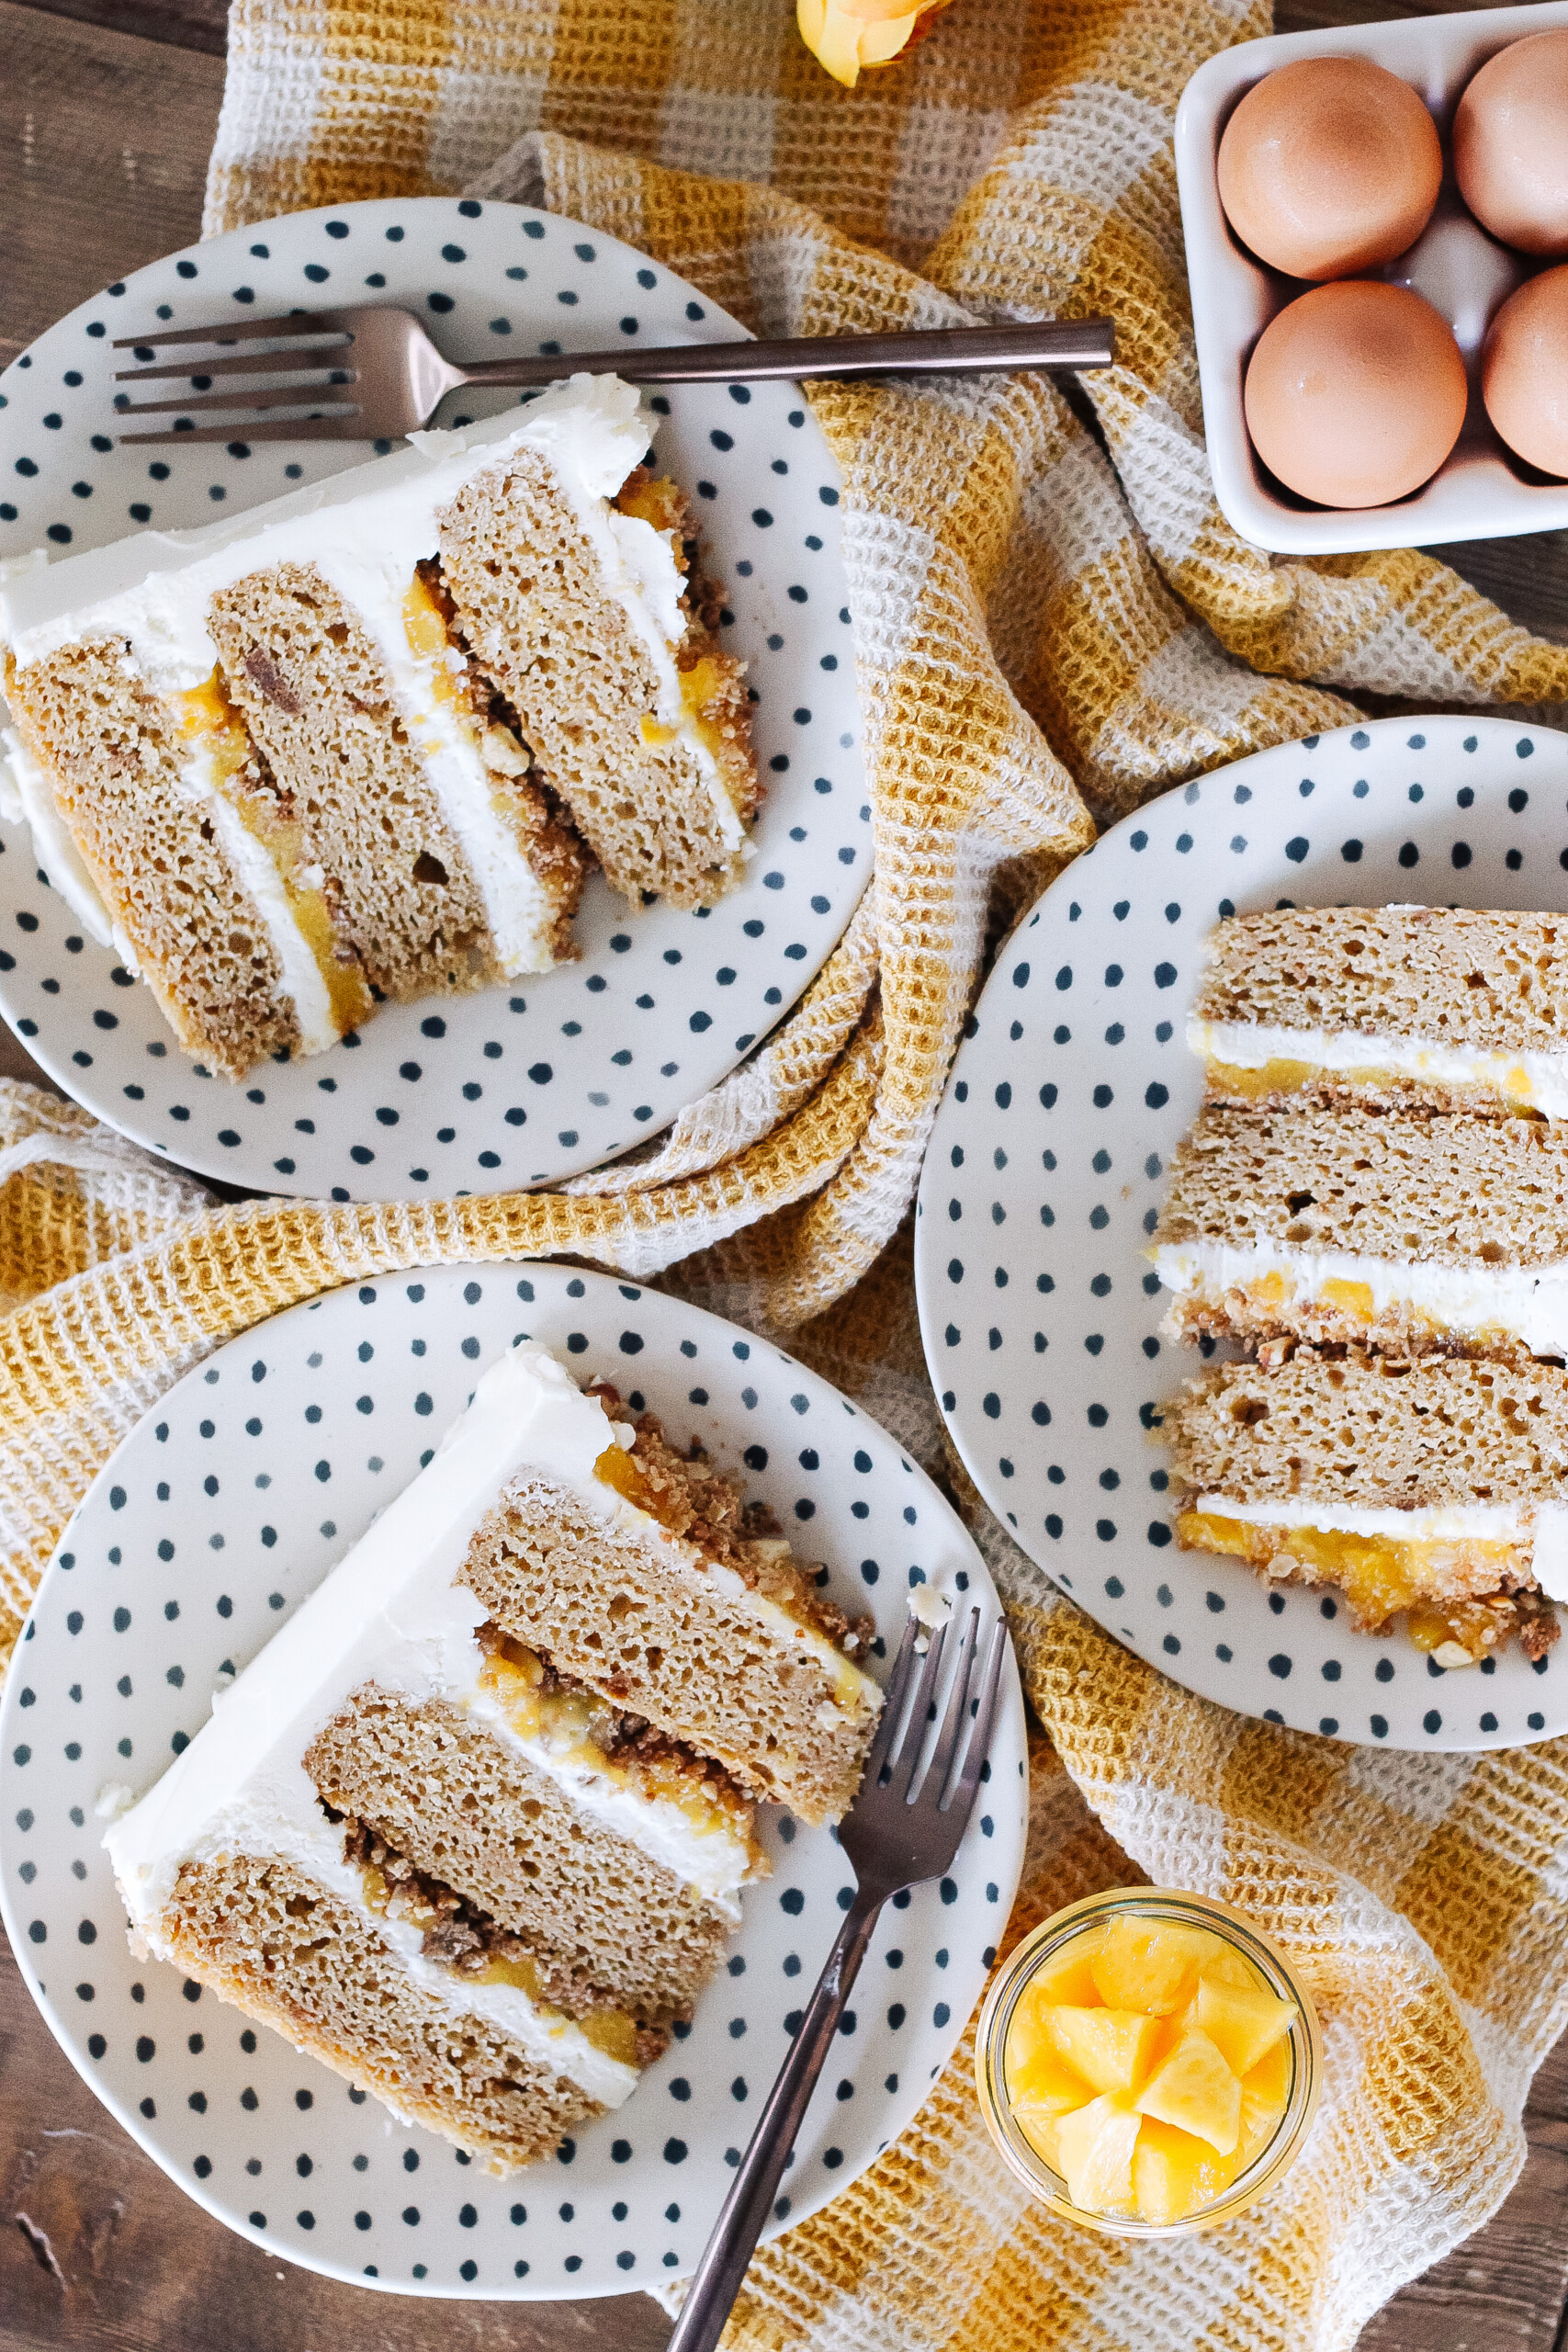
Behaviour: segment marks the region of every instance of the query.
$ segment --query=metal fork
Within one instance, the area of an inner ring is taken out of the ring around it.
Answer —
[[[463,386],[541,389],[572,372],[614,373],[638,385],[1098,367],[1112,363],[1115,330],[1103,319],[647,348],[501,358],[459,366],[446,360],[413,313],[399,307],[374,305],[149,333],[117,339],[113,346],[151,361],[160,349],[208,345],[221,350],[253,343],[285,344],[285,348],[120,369],[115,380],[138,385],[184,379],[190,389],[184,397],[135,401],[117,394],[115,407],[122,416],[231,412],[224,424],[120,435],[121,443],[396,438],[425,426],[446,392]],[[218,378],[295,378],[291,383],[213,390]],[[263,413],[288,408],[309,411],[287,421],[254,422]]]
[[[982,1671],[975,1675],[980,1611],[974,1609],[959,1655],[928,1765],[921,1770],[927,1724],[933,1720],[947,1627],[937,1630],[922,1657],[914,1620],[907,1626],[856,1800],[839,1827],[839,1842],[855,1870],[858,1889],[708,2240],[667,2352],[711,2352],[724,2327],[773,2199],[881,1910],[893,1894],[949,1869],[970,1817],[991,1736],[1007,1641],[1006,1623],[998,1623]]]

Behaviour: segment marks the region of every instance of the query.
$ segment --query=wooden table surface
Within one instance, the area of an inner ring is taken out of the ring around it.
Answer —
[[[34,2007],[0,1938],[0,2352],[414,2352],[427,2345],[520,2352],[657,2352],[669,2324],[647,2297],[538,2305],[434,2304],[335,2285],[262,2254],[207,2217],[123,2134],[66,2062]],[[204,175],[222,94],[225,0],[0,0],[0,366],[96,288],[197,237]],[[1562,2352],[1568,2344],[1568,2036],[1538,2075],[1526,2120],[1530,2151],[1524,2175],[1497,2218],[1389,2304],[1362,2335],[1361,2352]],[[1442,550],[1515,619],[1558,639],[1568,638],[1568,532]],[[1424,12],[1399,0],[1280,0],[1281,30]],[[0,1026],[0,1074],[41,1079],[19,1044]]]

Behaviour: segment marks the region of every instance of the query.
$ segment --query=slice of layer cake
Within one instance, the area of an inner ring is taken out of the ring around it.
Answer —
[[[1289,909],[1230,918],[1217,925],[1189,1021],[1189,1042],[1205,1064],[1210,1098],[1233,1102],[1366,1102],[1489,1113],[1529,1111],[1568,1117],[1568,921],[1555,915],[1391,905],[1381,909]]]
[[[594,1413],[620,1410],[615,1389],[601,1386],[581,1399],[567,1374],[544,1354],[533,1359],[537,1381],[584,1433],[576,1466],[564,1443],[512,1480],[474,1539],[461,1573],[507,1641],[665,1734],[686,1737],[757,1794],[784,1804],[812,1825],[838,1817],[852,1801],[882,1695],[863,1669],[869,1621],[851,1621],[818,1591],[771,1521],[744,1508],[735,1482],[671,1449],[651,1413],[617,1425],[620,1440],[589,1455],[604,1427]],[[504,1684],[513,1648],[502,1647],[493,1670]],[[533,1707],[530,1692],[516,1689],[516,1704]]]
[[[378,1001],[473,989],[546,968],[571,952],[570,922],[590,856],[626,899],[710,904],[739,875],[758,794],[740,664],[719,650],[709,625],[715,592],[687,579],[694,546],[680,493],[642,464],[657,421],[619,379],[579,377],[496,421],[414,435],[404,449],[202,531],[140,536],[58,563],[7,568],[0,584],[6,694],[15,720],[13,817],[30,816],[40,857],[85,924],[152,985],[182,1045],[232,1078],[266,1055],[312,1054],[363,1022]]]
[[[1332,1586],[1344,1593],[1357,1625],[1375,1631],[1404,1611],[1410,1637],[1445,1667],[1461,1667],[1496,1651],[1513,1635],[1529,1657],[1540,1657],[1558,1635],[1552,1600],[1568,1600],[1568,1379],[1562,1368],[1443,1360],[1402,1366],[1354,1356],[1337,1363],[1302,1354],[1274,1371],[1250,1363],[1212,1368],[1161,1408],[1178,1497],[1177,1536],[1183,1547],[1240,1557],[1268,1578]]]
[[[1164,1327],[1171,1337],[1235,1337],[1252,1343],[1292,1338],[1316,1344],[1348,1341],[1397,1355],[1445,1351],[1506,1355],[1568,1355],[1568,1127],[1540,1120],[1206,1104],[1179,1150],[1155,1236],[1154,1262],[1173,1300]]]
[[[820,1817],[852,1796],[881,1694],[846,1653],[863,1644],[717,1473],[669,1449],[651,1419],[618,1420],[612,1391],[586,1395],[544,1350],[521,1345],[494,1363],[426,1466],[246,1670],[189,1747],[105,1838],[136,1939],[384,2099],[505,2171],[548,2152],[578,2120],[618,2106],[694,2003],[739,1915],[740,1887],[765,1868],[752,1833],[753,1792],[800,1778]],[[489,1600],[518,1543],[548,1554],[560,1511],[574,1572],[567,1601],[539,1606],[526,1627]],[[658,1618],[636,1628],[627,1598],[631,1569]]]

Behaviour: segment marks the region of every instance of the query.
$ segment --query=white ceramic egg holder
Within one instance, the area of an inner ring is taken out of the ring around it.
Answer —
[[[1568,524],[1568,484],[1538,473],[1506,449],[1488,422],[1477,390],[1480,347],[1493,315],[1516,287],[1551,263],[1517,254],[1491,238],[1469,214],[1453,187],[1447,143],[1453,112],[1464,86],[1491,55],[1532,33],[1568,27],[1568,0],[1543,0],[1541,4],[1270,37],[1224,50],[1208,61],[1186,85],[1176,119],[1175,149],[1209,458],[1216,497],[1225,516],[1246,539],[1267,550],[1300,554],[1337,553],[1544,531]],[[1450,322],[1465,359],[1472,390],[1465,423],[1452,454],[1423,489],[1388,505],[1351,511],[1318,508],[1285,491],[1257,458],[1246,427],[1242,397],[1247,365],[1263,328],[1308,285],[1265,267],[1235,238],[1220,204],[1216,155],[1225,123],[1246,92],[1279,67],[1306,57],[1363,56],[1411,84],[1435,116],[1445,144],[1445,182],[1430,223],[1411,250],[1372,275],[1422,294]]]

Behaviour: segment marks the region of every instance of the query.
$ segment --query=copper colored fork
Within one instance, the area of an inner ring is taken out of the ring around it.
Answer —
[[[927,1725],[936,1718],[947,1626],[934,1633],[922,1657],[913,1618],[906,1629],[857,1796],[839,1828],[839,1843],[856,1871],[856,1892],[705,2250],[666,2352],[713,2352],[769,2212],[880,1913],[894,1893],[947,1871],[967,1826],[990,1742],[1007,1642],[1005,1623],[997,1623],[983,1668],[976,1674],[979,1610],[973,1609],[964,1632],[931,1750],[922,1771]]]
[[[547,355],[457,365],[445,359],[412,312],[378,304],[150,333],[118,339],[113,347],[149,362],[171,347],[231,352],[118,370],[115,380],[137,386],[183,382],[178,395],[139,401],[117,394],[115,408],[121,416],[174,415],[175,427],[119,435],[122,443],[397,438],[425,426],[446,393],[462,386],[541,389],[572,372],[612,373],[641,384],[1093,368],[1111,364],[1114,336],[1112,322],[1101,319],[818,337]],[[194,418],[217,412],[228,422],[197,424]],[[285,419],[267,413],[283,410],[300,412]]]

